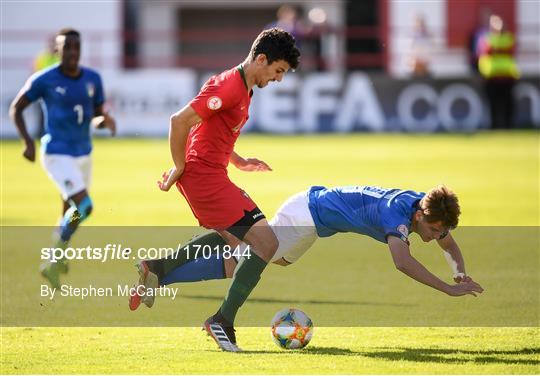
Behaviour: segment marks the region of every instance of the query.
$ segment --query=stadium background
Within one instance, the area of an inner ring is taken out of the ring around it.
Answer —
[[[467,46],[470,35],[475,31],[483,8],[501,14],[509,29],[515,33],[517,43],[516,58],[523,77],[514,89],[516,121],[522,127],[540,126],[540,88],[539,3],[535,1],[500,0],[452,1],[407,1],[373,0],[360,1],[293,1],[310,33],[301,39],[303,52],[302,65],[297,73],[289,75],[281,85],[273,85],[254,96],[250,120],[244,130],[273,133],[347,132],[359,130],[428,132],[433,131],[470,131],[487,127],[489,122],[480,78],[472,73],[468,64]],[[2,2],[2,136],[13,138],[16,134],[7,117],[8,104],[32,70],[32,62],[58,28],[70,25],[79,29],[83,38],[82,63],[98,69],[103,75],[110,106],[119,121],[119,135],[166,135],[168,126],[168,117],[197,93],[201,83],[211,74],[241,62],[253,39],[263,27],[276,20],[276,11],[282,3],[275,1],[162,1],[126,0],[99,2]],[[431,41],[429,48],[431,79],[411,80],[407,67],[414,22],[417,15],[424,16]]]
[[[320,241],[296,266],[270,269],[239,318],[243,326],[254,314],[263,321],[284,305],[298,303],[316,320],[315,340],[301,353],[283,353],[271,342],[267,327],[239,327],[238,339],[248,351],[238,362],[221,353],[193,327],[175,327],[175,316],[189,311],[196,321],[219,302],[228,282],[182,286],[180,301],[161,301],[151,310],[128,312],[124,299],[109,300],[102,310],[90,302],[69,306],[68,301],[35,300],[35,284],[40,283],[36,260],[23,253],[19,237],[4,237],[10,226],[52,226],[60,213],[56,191],[39,166],[29,164],[20,156],[21,146],[6,111],[11,100],[32,71],[32,61],[58,29],[69,25],[83,32],[82,62],[102,72],[112,111],[117,118],[121,139],[106,139],[107,131],[99,132],[95,144],[92,194],[97,208],[74,241],[80,243],[86,227],[106,226],[114,232],[114,226],[197,226],[188,207],[176,193],[158,193],[154,182],[171,163],[166,138],[169,116],[191,98],[208,75],[241,62],[258,30],[273,20],[280,1],[128,1],[113,2],[44,2],[2,1],[1,142],[2,300],[1,373],[184,373],[189,374],[246,373],[315,374],[360,373],[537,374],[540,362],[538,246],[539,200],[538,128],[540,124],[539,5],[538,1],[296,1],[306,21],[314,8],[325,10],[328,28],[322,36],[322,56],[328,69],[319,70],[307,37],[304,66],[285,80],[255,93],[248,132],[236,143],[240,155],[261,157],[275,168],[271,174],[247,174],[231,169],[231,178],[248,192],[270,216],[288,196],[311,185],[373,184],[423,190],[442,182],[457,190],[463,209],[460,237],[469,271],[487,290],[479,299],[454,300],[415,283],[394,270],[383,245],[353,236]],[[515,90],[520,130],[490,132],[480,79],[469,72],[465,43],[482,6],[501,13],[517,36],[517,60],[523,76]],[[406,66],[410,34],[416,13],[423,14],[433,35],[432,77],[420,80],[410,78]],[[75,262],[66,282],[81,286],[89,281],[130,283],[134,273],[131,265],[108,264],[101,267]],[[439,252],[413,238],[414,255],[449,283],[448,268]],[[137,323],[137,329],[112,327],[100,320],[107,315]],[[93,319],[88,312],[99,312],[95,327],[61,327],[62,321],[73,325],[82,316],[86,325]],[[367,326],[335,327],[340,319],[365,321]],[[166,319],[171,328],[140,328]],[[27,110],[28,122],[38,133],[36,116]],[[440,328],[436,312],[443,312],[448,327]],[[45,318],[55,318],[43,327],[33,324]],[[344,309],[339,300],[359,302]],[[387,131],[391,134],[367,134],[361,131]],[[329,251],[339,251],[340,257],[328,257]],[[327,328],[316,323],[332,321]],[[327,299],[324,307],[316,301]]]

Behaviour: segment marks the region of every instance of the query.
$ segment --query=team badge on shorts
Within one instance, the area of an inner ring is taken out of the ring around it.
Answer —
[[[403,224],[402,224],[397,227],[398,232],[404,236],[406,239],[408,236],[409,232],[407,226]]]
[[[216,96],[212,96],[214,97],[210,97],[207,102],[207,107],[212,110],[218,110],[222,105],[222,99]]]
[[[66,189],[70,189],[73,188],[73,184],[71,180],[67,179],[64,182],[64,187],[65,185]]]

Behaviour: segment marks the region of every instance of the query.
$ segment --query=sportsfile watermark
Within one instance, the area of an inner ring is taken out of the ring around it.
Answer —
[[[59,287],[52,287],[47,284],[40,285],[40,296],[47,299],[52,300],[59,297],[68,297],[83,300],[94,297],[131,297],[136,296],[143,297],[147,296],[169,298],[173,300],[177,298],[180,289],[177,287],[160,286],[152,289],[145,288],[145,285],[136,285],[130,286],[126,284],[120,284],[113,287],[102,287],[91,285],[83,287],[76,287],[68,284],[64,284]]]
[[[305,311],[317,327],[348,326],[431,326],[535,327],[540,319],[540,277],[537,266],[540,255],[540,232],[537,227],[459,227],[451,233],[462,251],[467,274],[485,289],[479,296],[452,296],[420,283],[396,268],[387,244],[359,234],[349,233],[320,238],[310,228],[282,227],[276,230],[279,246],[249,297],[238,312],[236,326],[267,326],[277,311],[291,307]],[[0,321],[3,326],[37,327],[42,326],[150,326],[197,327],[220,307],[228,293],[238,260],[256,254],[255,248],[229,247],[215,235],[210,245],[200,239],[212,232],[196,227],[103,227],[81,226],[66,247],[55,251],[52,227],[4,227],[0,238],[1,300]],[[436,241],[425,243],[413,232],[409,237],[411,255],[448,286],[455,285],[453,267]],[[158,281],[145,284],[146,268],[141,267],[142,260],[158,276]],[[44,275],[43,265],[53,265],[54,286]],[[132,296],[141,301],[132,311]]]
[[[185,253],[187,259],[199,259],[197,258],[209,259],[213,257],[219,259],[226,259],[246,257],[251,258],[251,246],[243,244],[232,247],[228,245],[218,246],[203,245],[199,244],[189,245],[178,244],[177,248],[165,247],[142,247],[135,249],[118,244],[112,244],[108,243],[103,247],[94,247],[90,245],[82,247],[42,247],[40,253],[41,260],[45,260],[54,263],[61,261],[80,260],[92,260],[102,262],[117,260],[172,259],[176,257],[179,252]]]

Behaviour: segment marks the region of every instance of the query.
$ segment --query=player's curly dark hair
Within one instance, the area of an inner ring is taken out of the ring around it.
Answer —
[[[77,30],[70,28],[63,28],[57,32],[56,36],[75,36],[80,38],[80,34]]]
[[[279,28],[271,28],[261,32],[255,40],[251,48],[250,57],[252,61],[260,54],[265,54],[269,65],[270,64],[279,60],[285,60],[293,70],[298,67],[299,63],[300,52],[296,46],[294,37],[288,32]]]
[[[421,205],[426,221],[430,223],[441,221],[443,225],[449,228],[453,228],[457,227],[460,213],[461,213],[458,199],[454,192],[442,184],[429,191],[421,201]]]

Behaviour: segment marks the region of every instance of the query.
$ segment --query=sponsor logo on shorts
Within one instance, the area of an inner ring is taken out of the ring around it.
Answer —
[[[404,224],[402,224],[397,227],[398,232],[404,236],[406,239],[408,236],[409,232],[407,226]]]
[[[69,189],[73,188],[73,184],[72,181],[71,181],[67,179],[64,182],[64,186],[68,189]]]
[[[218,110],[222,105],[222,99],[216,96],[212,96],[214,97],[210,97],[207,102],[207,107],[212,110]]]
[[[256,219],[264,215],[262,212],[260,212],[258,213],[254,215],[253,214],[253,219]]]

